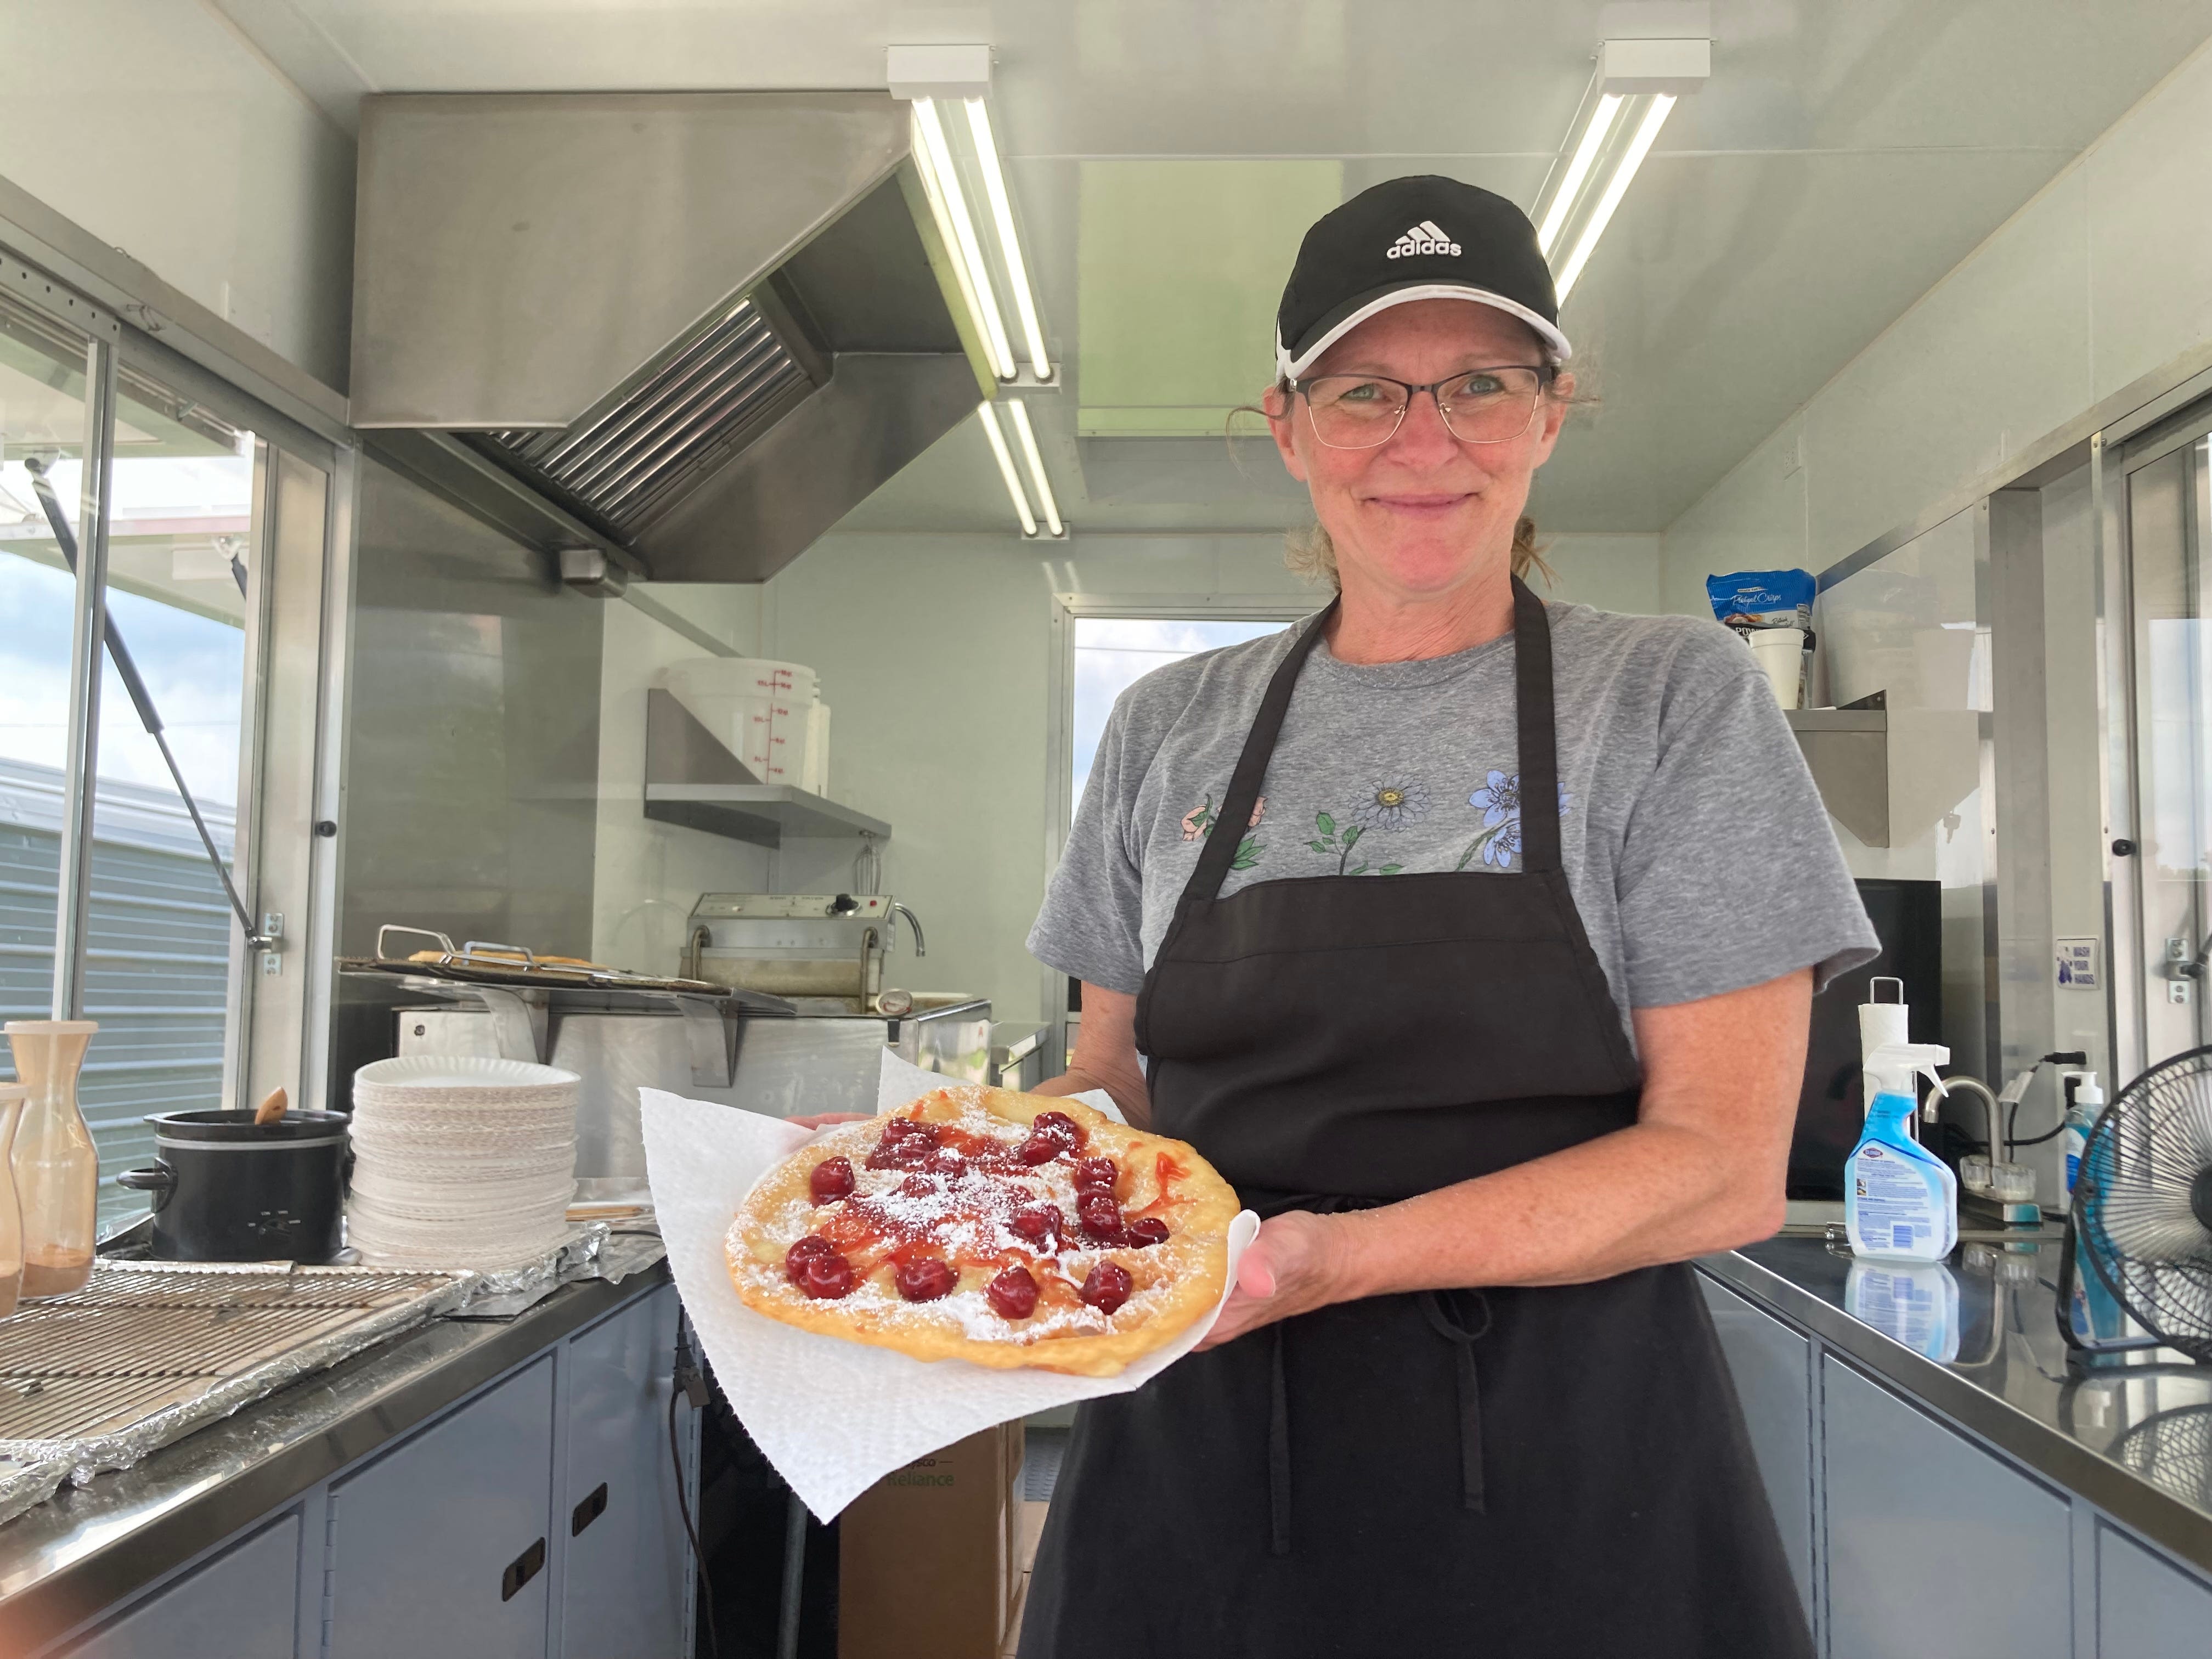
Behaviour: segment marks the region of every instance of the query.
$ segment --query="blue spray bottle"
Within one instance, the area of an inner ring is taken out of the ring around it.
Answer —
[[[1856,1255],[1872,1257],[1938,1262],[1949,1255],[1957,1243],[1957,1183],[1950,1169],[1912,1139],[1909,1125],[1917,1105],[1914,1074],[1925,1075],[1940,1096],[1946,1091],[1934,1067],[1948,1063],[1948,1049],[1939,1045],[1899,1043],[1881,1047],[1864,1064],[1876,1087],[1863,1133],[1846,1163],[1845,1217],[1850,1243]]]

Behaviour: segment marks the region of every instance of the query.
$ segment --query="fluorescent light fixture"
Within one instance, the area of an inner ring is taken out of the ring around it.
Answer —
[[[1044,467],[1042,456],[1024,401],[1018,399],[1008,399],[1007,410],[1036,489],[1037,501],[1048,533],[1055,538],[1063,533],[1063,526]]]
[[[1036,537],[1038,525],[1028,501],[1011,452],[992,403],[985,402],[979,404],[978,414],[995,457],[1010,497],[1015,507],[1025,537]]]
[[[1619,95],[1601,94],[1579,142],[1574,145],[1572,156],[1539,227],[1539,250],[1548,258],[1575,204],[1597,155],[1609,132],[1623,100]]]
[[[1619,21],[1651,28],[1653,38],[1608,39],[1600,45],[1597,69],[1534,211],[1540,249],[1553,268],[1557,295],[1563,303],[1586,265],[1678,99],[1701,88],[1711,73],[1710,13],[1703,6],[1608,6]],[[1660,35],[1662,28],[1681,28],[1683,33]]]
[[[1572,288],[1677,100],[1671,95],[1656,94],[1626,149],[1621,153],[1565,264],[1559,269],[1556,285],[1558,296],[1563,301]]]
[[[934,173],[937,192],[951,229],[955,257],[963,271],[962,292],[981,330],[994,371],[1000,380],[1012,380],[1017,373],[1013,355],[973,222],[958,178],[934,99],[915,99],[911,105],[916,129],[921,137],[925,173]]]
[[[1049,380],[1051,373],[1041,322],[1013,220],[1011,203],[986,106],[981,97],[969,97],[965,103],[994,225],[1032,372],[1039,380]]]

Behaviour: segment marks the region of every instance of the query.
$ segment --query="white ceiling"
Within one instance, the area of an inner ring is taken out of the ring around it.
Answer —
[[[1672,119],[1563,316],[1601,400],[1543,477],[1540,515],[1552,531],[1661,529],[2212,32],[2211,0],[1714,0],[1714,76]],[[1033,0],[931,5],[887,0],[215,0],[342,124],[362,91],[881,86],[887,44],[988,40],[996,48],[995,113],[1056,354],[1073,362],[1077,331],[1076,169],[1085,159],[1231,157],[1341,159],[1347,191],[1405,172],[1443,171],[1529,202],[1583,92],[1599,27],[1597,0]],[[1068,514],[1079,528],[1257,526],[1292,521],[1298,498],[1270,478],[1261,446],[1241,473],[1218,440],[1075,440],[1068,393],[1032,401]],[[1009,512],[988,453],[971,423],[953,434],[849,518],[854,528],[1005,529]]]

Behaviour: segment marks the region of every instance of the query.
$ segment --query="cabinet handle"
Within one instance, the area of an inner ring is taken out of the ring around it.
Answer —
[[[572,1512],[572,1537],[578,1535],[606,1510],[608,1499],[607,1484],[604,1481],[576,1505]]]
[[[546,1553],[546,1540],[542,1537],[534,1542],[504,1570],[501,1581],[501,1601],[505,1601],[512,1599],[544,1567]]]

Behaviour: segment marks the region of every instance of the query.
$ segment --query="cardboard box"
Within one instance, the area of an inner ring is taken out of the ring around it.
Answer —
[[[996,1659],[1018,1601],[1024,1424],[1018,1420],[966,1438],[896,1471],[856,1500],[840,1516],[839,1659]]]

